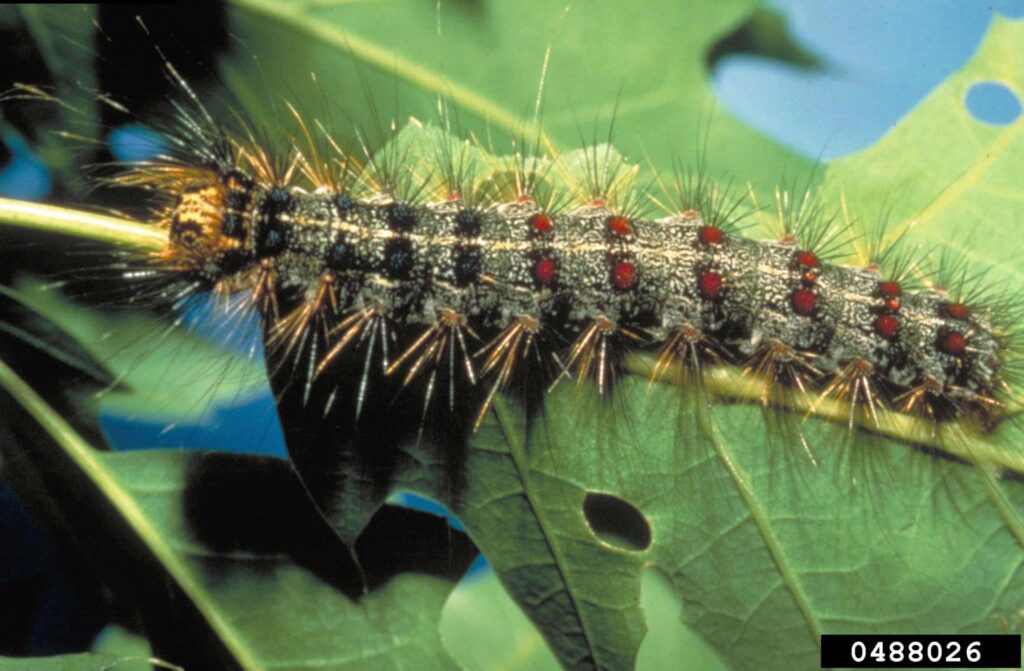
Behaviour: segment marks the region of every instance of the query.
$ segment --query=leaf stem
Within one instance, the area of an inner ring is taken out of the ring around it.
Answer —
[[[903,442],[929,448],[971,463],[989,464],[1020,474],[1024,474],[1024,454],[1000,447],[958,422],[935,423],[923,418],[888,410],[882,410],[877,413],[877,424],[859,416],[855,421],[864,430]],[[738,368],[729,366],[715,366],[704,369],[704,387],[712,398],[732,402],[760,403],[761,385],[751,383],[751,377]],[[787,409],[807,417],[845,424],[849,421],[849,406],[834,399],[823,399],[812,393],[801,393],[795,391],[779,402]],[[654,362],[648,357],[640,355],[627,358],[627,370],[632,373],[651,378]],[[658,383],[669,384],[672,376],[662,376]]]
[[[79,210],[5,198],[0,198],[0,224],[10,225],[66,235],[122,246],[136,247],[142,250],[157,251],[166,246],[166,234],[155,227],[131,220]]]

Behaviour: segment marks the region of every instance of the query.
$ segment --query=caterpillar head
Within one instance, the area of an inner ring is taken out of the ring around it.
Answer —
[[[223,186],[217,183],[211,184],[199,182],[185,187],[180,194],[171,212],[169,220],[169,242],[176,251],[187,256],[208,257],[214,255],[221,245],[225,192]]]
[[[169,245],[167,255],[193,268],[205,267],[223,257],[226,253],[240,248],[241,242],[239,195],[247,201],[249,186],[243,176],[231,173],[223,177],[211,172],[203,172],[190,181],[181,186],[167,218]]]

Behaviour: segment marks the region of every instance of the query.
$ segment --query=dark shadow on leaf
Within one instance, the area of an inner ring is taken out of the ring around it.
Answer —
[[[83,408],[81,399],[92,392],[111,387],[115,383],[112,374],[59,326],[36,312],[21,300],[21,295],[15,290],[0,286],[0,359],[17,372],[37,393],[46,398],[90,443],[99,447],[106,446],[96,417],[90,408]]]
[[[464,464],[475,411],[480,405],[479,390],[455,380],[454,395],[456,402],[451,406],[446,369],[439,370],[427,395],[428,380],[422,375],[407,383],[400,374],[386,375],[381,367],[379,348],[368,355],[369,337],[337,356],[311,383],[307,382],[311,352],[321,353],[331,349],[322,337],[310,332],[301,347],[289,352],[268,346],[267,365],[288,452],[299,475],[323,515],[345,541],[352,544],[401,478],[419,469],[428,468],[431,490],[421,492],[447,504],[457,499],[464,488]],[[411,343],[411,338],[390,345],[398,353]],[[279,296],[283,312],[295,307]]]
[[[370,590],[380,586],[396,574],[404,572],[417,572],[457,580],[463,575],[479,552],[471,540],[462,532],[452,529],[445,518],[432,514],[396,506],[386,505],[379,510],[358,540],[356,546],[357,555],[364,569]]]
[[[411,571],[455,579],[463,574],[478,551],[463,533],[452,530],[443,518],[426,513],[385,505],[374,517],[356,545],[357,566],[349,550],[320,515],[288,463],[280,459],[211,453],[196,458],[190,466],[184,494],[185,513],[192,535],[205,546],[218,553],[242,552],[256,556],[250,567],[273,569],[282,554],[355,600],[364,593],[363,575],[370,590],[383,584],[398,573]],[[217,571],[219,562],[212,562],[211,570]]]
[[[811,70],[821,69],[823,65],[820,57],[796,41],[790,32],[785,15],[775,10],[761,8],[750,14],[745,22],[741,24],[731,33],[722,37],[712,46],[705,59],[708,70],[713,70],[725,56],[741,54],[770,59],[801,68]]]

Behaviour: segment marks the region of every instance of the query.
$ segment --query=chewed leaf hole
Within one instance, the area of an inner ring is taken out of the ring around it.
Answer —
[[[641,511],[621,498],[606,494],[589,492],[586,496],[583,505],[583,513],[593,533],[601,540],[617,548],[632,551],[644,551],[650,546],[652,539],[650,526]]]
[[[966,96],[965,103],[966,108],[976,120],[995,125],[1008,125],[1017,120],[1021,114],[1022,106],[1019,97],[1008,87],[1003,83],[991,81],[977,83],[971,86]]]

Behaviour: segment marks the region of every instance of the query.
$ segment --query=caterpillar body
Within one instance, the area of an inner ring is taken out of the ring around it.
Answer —
[[[226,292],[249,288],[276,341],[293,347],[310,324],[319,319],[327,343],[311,366],[319,374],[377,320],[386,322],[400,348],[389,355],[386,341],[376,352],[388,374],[404,369],[406,380],[437,365],[441,351],[460,359],[458,376],[471,385],[483,374],[494,378],[487,399],[511,382],[527,342],[566,343],[542,355],[556,360],[559,373],[596,381],[602,392],[612,383],[626,347],[660,351],[659,372],[673,363],[730,362],[744,364],[768,386],[779,384],[845,394],[857,386],[870,415],[890,407],[944,421],[970,414],[990,424],[998,415],[1006,335],[997,332],[986,306],[970,305],[942,288],[905,292],[901,276],[887,276],[875,262],[859,269],[823,261],[830,222],[809,221],[802,201],[780,240],[758,241],[730,233],[733,222],[690,207],[659,219],[635,216],[608,197],[625,191],[619,165],[594,167],[608,175],[574,207],[560,207],[529,189],[539,178],[522,170],[511,183],[526,188],[448,182],[439,200],[403,198],[395,183],[413,184],[415,193],[427,192],[427,181],[406,173],[391,184],[372,184],[304,169],[300,153],[283,176],[250,158],[261,154],[227,140],[220,128],[193,124],[200,145],[221,148],[205,165],[153,161],[120,175],[115,181],[150,186],[167,202],[157,218],[167,233],[167,246],[156,258],[191,284]],[[710,186],[689,198],[698,208],[715,200]],[[298,306],[282,315],[283,295],[291,295]],[[507,199],[489,203],[483,196],[504,192]],[[341,156],[338,163],[351,167],[352,157]]]

